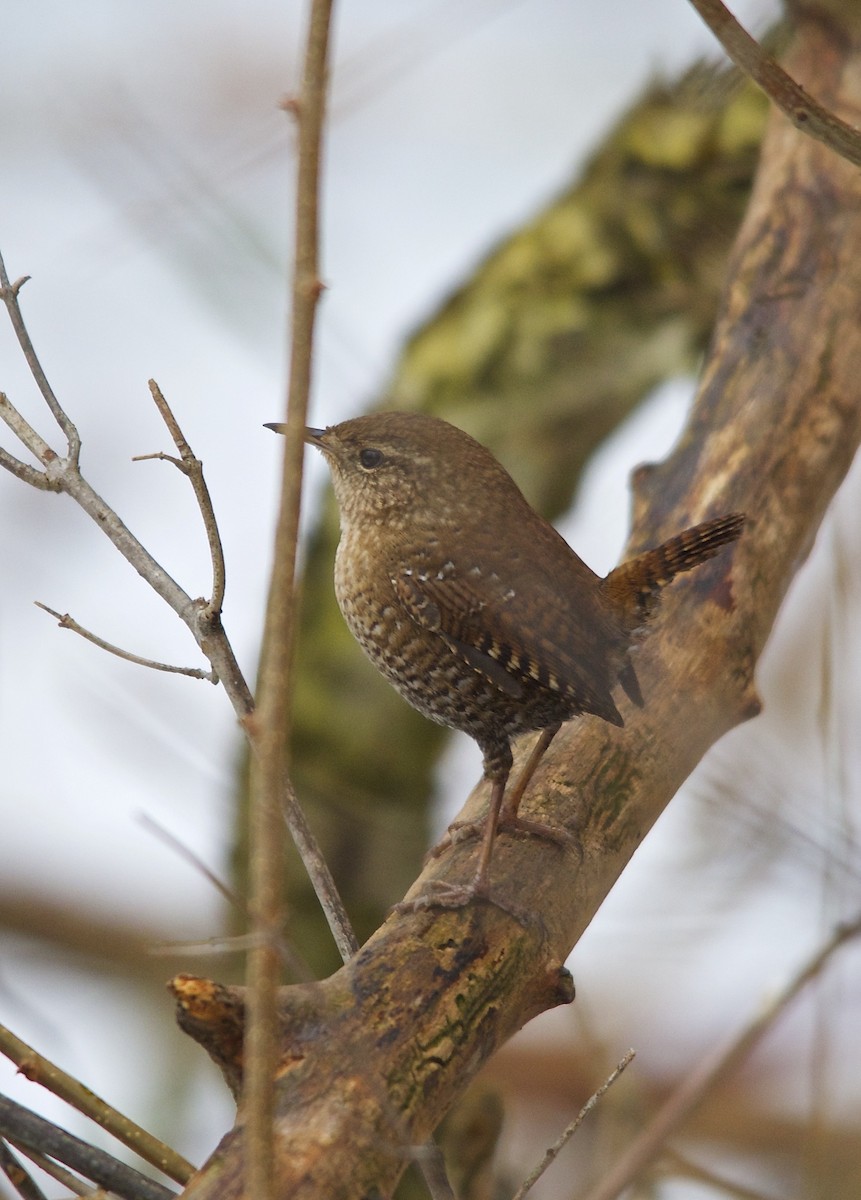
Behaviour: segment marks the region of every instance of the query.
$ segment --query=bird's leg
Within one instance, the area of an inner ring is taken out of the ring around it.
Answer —
[[[545,832],[549,827],[541,823],[525,821],[517,817],[519,805],[537,767],[550,745],[560,726],[558,724],[542,730],[521,772],[506,795],[500,814],[499,825],[525,828],[536,827]]]
[[[478,867],[471,886],[474,895],[487,895],[488,880],[491,858],[500,818],[507,779],[507,776],[493,780],[488,812],[484,824],[483,837]]]
[[[532,749],[522,771],[504,795],[494,825],[491,843],[498,829],[527,833],[547,839],[560,844],[565,844],[570,840],[569,835],[545,823],[519,817],[518,812],[521,801],[537,767],[560,727],[559,724],[543,729]],[[446,834],[430,853],[430,857],[437,857],[451,845],[466,838],[484,835],[485,843],[482,853],[487,855],[488,825],[482,821],[453,822]],[[491,798],[491,814],[493,810],[493,792]]]
[[[458,908],[477,898],[489,898],[489,876],[494,844],[500,829],[522,832],[552,841],[560,845],[575,844],[575,840],[566,832],[543,823],[519,817],[519,805],[537,767],[558,730],[558,725],[542,730],[520,774],[508,790],[509,771],[491,777],[492,786],[487,814],[483,820],[455,823],[431,853],[431,857],[438,857],[445,849],[466,837],[482,835],[478,865],[471,884],[451,884],[442,880],[430,881],[425,892],[412,900],[404,901],[396,906],[397,911],[418,911],[433,907]],[[506,908],[519,921],[523,915]]]
[[[508,774],[493,778],[488,811],[484,821],[473,822],[469,825],[484,832],[477,870],[470,884],[452,884],[442,880],[428,881],[427,890],[414,899],[401,901],[394,909],[399,912],[418,911],[433,907],[456,908],[464,906],[475,898],[489,898],[489,870]]]

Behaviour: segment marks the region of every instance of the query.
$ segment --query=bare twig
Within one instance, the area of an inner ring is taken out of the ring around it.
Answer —
[[[302,859],[343,961],[347,961],[360,947],[328,866],[312,833],[306,817],[297,799],[290,780],[285,778],[282,796],[282,805],[285,819],[292,838]]]
[[[565,1129],[558,1139],[546,1152],[542,1159],[519,1187],[511,1200],[522,1200],[551,1165],[564,1147],[576,1132],[584,1120],[635,1057],[635,1050],[629,1049],[608,1077],[589,1099],[574,1119]]]
[[[861,166],[861,131],[844,121],[818,102],[777,63],[741,25],[721,0],[689,0],[714,34],[731,60],[759,86],[795,127],[828,146],[850,162]]]
[[[98,1197],[106,1195],[102,1189],[96,1189],[49,1157],[34,1150],[19,1146],[10,1139],[11,1143],[34,1164],[56,1181],[60,1183],[75,1195],[87,1197],[94,1200]]]
[[[15,1064],[26,1078],[41,1085],[91,1119],[148,1162],[179,1183],[185,1183],[195,1169],[187,1160],[115,1109],[75,1078],[69,1075],[20,1039],[4,1026],[0,1026],[0,1051]]]
[[[861,935],[861,915],[850,923],[839,926],[828,940],[803,964],[782,989],[748,1023],[744,1028],[706,1057],[677,1088],[642,1132],[617,1161],[615,1165],[588,1194],[585,1200],[615,1200],[662,1150],[667,1139],[691,1114],[713,1088],[747,1057],[757,1042],[806,985],[818,976],[832,955],[849,940]]]
[[[149,457],[163,458],[172,462],[190,479],[200,510],[209,546],[212,565],[212,592],[209,603],[216,614],[222,610],[225,587],[225,566],[223,548],[210,494],[204,478],[202,462],[194,455],[174,415],[156,382],[150,379],[149,386],[154,401],[180,454],[180,461],[166,455],[140,456],[136,461]]]
[[[247,915],[247,907],[245,901],[222,879],[204,863],[202,859],[189,847],[153,818],[145,813],[139,813],[137,818],[140,825],[191,865],[238,911]]]
[[[250,855],[251,906],[256,927],[272,939],[282,923],[283,892],[283,837],[282,796],[288,791],[287,750],[291,712],[290,674],[295,626],[295,570],[306,418],[311,384],[313,335],[320,285],[318,265],[318,208],[321,144],[326,101],[327,67],[332,0],[311,0],[301,95],[298,107],[298,148],[290,364],[283,480],[258,688],[258,710],[249,728],[258,753],[251,770]],[[277,1048],[276,1001],[279,963],[273,945],[264,945],[250,955],[247,979],[249,988],[243,1096],[248,1144],[245,1158],[248,1193],[258,1200],[274,1199],[274,1067]]]
[[[0,448],[0,466],[22,481],[41,490],[60,490],[43,472],[16,458],[3,448]],[[0,418],[6,419],[7,413],[14,410],[5,393],[0,392]]]
[[[11,1151],[5,1141],[0,1140],[0,1169],[23,1200],[47,1200],[44,1194],[17,1158]]]
[[[30,368],[61,428],[71,442],[67,457],[59,457],[6,399],[0,406],[0,416],[44,467],[45,482],[37,485],[69,495],[100,527],[120,552],[187,626],[223,684],[240,719],[247,717],[253,709],[253,699],[221,625],[219,614],[202,600],[193,600],[168,574],[81,475],[78,460],[80,441],[76,429],[62,409],[44,375],[26,329],[18,300],[19,284],[9,285],[5,267],[0,255],[0,291]],[[0,458],[0,465],[7,466],[21,477],[20,469]]]
[[[141,813],[137,819],[151,833],[171,848],[205,877],[238,912],[248,919],[249,911],[245,898],[238,894],[221,879],[187,846],[147,814]],[[248,950],[260,944],[260,936],[252,931],[248,934],[231,938],[221,937],[184,945],[187,951],[191,945],[191,953],[211,953],[217,948],[226,951]],[[282,960],[295,978],[301,981],[308,981],[314,977],[307,964],[291,947],[283,936],[279,936],[277,943]],[[175,943],[170,946],[158,947],[157,953],[176,953],[178,947]]]
[[[772,1196],[760,1190],[754,1189],[730,1179],[711,1168],[706,1169],[674,1150],[665,1150],[664,1155],[667,1161],[668,1173],[673,1166],[677,1168],[672,1174],[705,1183],[718,1196],[722,1194],[737,1200],[772,1200]]]
[[[45,607],[61,624],[114,654],[142,665],[220,682],[224,686],[233,707],[253,747],[253,698],[222,626],[218,609],[223,591],[223,563],[210,500],[191,449],[157,387],[152,384],[154,397],[180,451],[181,460],[171,460],[192,478],[205,523],[213,561],[213,596],[210,602],[192,599],[164,570],[81,475],[76,458],[60,458],[1,392],[0,417],[45,468],[39,471],[0,449],[0,466],[27,483],[44,490],[66,493],[93,519],[132,566],[185,623],[213,668],[212,672],[172,667],[135,656],[96,637],[70,618]],[[309,830],[289,783],[285,782],[284,814],[342,953],[350,944],[349,922],[317,842]],[[4,280],[3,299],[24,344],[32,349],[17,299],[21,283],[10,284],[0,255],[0,281]],[[31,368],[38,362],[33,351],[27,358]],[[73,429],[67,418],[61,425]],[[38,367],[39,378],[44,379],[44,372]],[[44,380],[55,404],[57,400]]]
[[[175,1193],[55,1125],[31,1112],[7,1097],[0,1096],[0,1133],[27,1151],[31,1149],[47,1155],[71,1167],[88,1179],[129,1200],[171,1200]]]
[[[244,934],[216,936],[187,942],[179,941],[163,941],[149,945],[147,951],[152,957],[201,956],[211,956],[235,953],[245,953],[254,946],[258,944],[260,939],[249,932]],[[310,972],[305,976],[299,978],[311,978]]]
[[[42,472],[35,471],[38,480],[32,478],[29,474],[33,469],[4,451],[2,464],[15,474],[43,490],[58,491],[63,490],[62,483],[56,476],[56,472],[49,469],[58,461],[62,462],[53,450],[14,406],[5,394],[0,394],[0,417],[18,438],[46,469]],[[8,300],[6,305],[12,304],[17,305],[17,300]]]
[[[2,256],[0,254],[0,296],[6,306],[10,320],[30,371],[53,416],[67,440],[68,456],[76,464],[80,454],[80,439],[77,429],[60,404],[48,381],[34,348],[23,319],[18,299],[18,294],[21,288],[28,280],[29,276],[22,277],[13,283],[10,282]]]
[[[82,626],[67,613],[61,614],[40,601],[34,601],[35,605],[56,619],[61,628],[68,629],[105,651],[122,659],[158,671],[178,674],[218,684],[217,676],[212,672],[205,671],[200,668],[188,668],[168,664],[142,657],[109,643]]]

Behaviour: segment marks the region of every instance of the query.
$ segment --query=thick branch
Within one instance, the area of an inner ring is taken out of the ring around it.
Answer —
[[[281,996],[282,1041],[278,1099],[278,1187],[293,1200],[354,1200],[375,1192],[388,1196],[413,1146],[425,1138],[490,1054],[533,1015],[573,995],[560,967],[632,854],[686,776],[720,734],[759,711],[752,675],[779,605],[861,440],[861,333],[856,316],[861,287],[861,173],[775,115],[770,124],[755,192],[735,250],[723,308],[690,423],[669,460],[637,473],[633,546],[653,543],[707,514],[742,509],[750,519],[739,545],[670,589],[654,631],[639,655],[637,668],[648,703],[642,711],[624,707],[624,730],[586,718],[565,727],[525,797],[526,814],[570,829],[580,853],[532,839],[502,836],[494,860],[493,895],[522,921],[493,904],[391,917],[342,971],[317,986],[285,989]],[[849,42],[812,23],[801,26],[787,69],[839,113],[861,104],[861,61]],[[243,1198],[243,1132],[241,1121],[184,1193],[191,1200]],[[429,865],[414,890],[425,892],[431,878],[465,884],[474,869],[474,844],[457,845]],[[463,815],[475,818],[487,803],[486,789],[478,788]]]

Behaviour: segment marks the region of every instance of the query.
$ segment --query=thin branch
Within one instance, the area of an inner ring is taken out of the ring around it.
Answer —
[[[423,1178],[428,1189],[431,1200],[457,1200],[448,1177],[444,1157],[441,1150],[432,1138],[423,1146],[412,1152],[411,1156],[421,1171]]]
[[[326,100],[327,66],[332,0],[312,0],[298,114],[298,150],[290,363],[283,479],[258,687],[258,711],[248,726],[258,752],[251,769],[250,836],[250,878],[251,906],[256,928],[273,940],[283,921],[283,825],[281,803],[288,775],[287,763],[291,710],[291,670],[295,624],[295,572],[306,418],[311,384],[313,333],[320,288],[318,265],[318,221],[321,144]],[[247,1192],[258,1200],[274,1200],[274,1113],[277,1016],[278,959],[272,944],[262,946],[249,956],[247,979],[249,989],[243,1097],[247,1142],[245,1164]]]
[[[223,547],[211,497],[204,478],[202,462],[195,456],[162,392],[154,380],[150,380],[148,385],[154,401],[180,454],[180,462],[166,455],[140,456],[136,461],[149,457],[164,458],[174,463],[191,481],[201,514],[209,546],[212,565],[212,592],[209,603],[216,613],[220,613],[223,605],[226,577]]]
[[[28,1150],[32,1149],[56,1159],[77,1171],[86,1178],[129,1200],[171,1200],[175,1193],[85,1142],[6,1097],[0,1095],[0,1132],[16,1144]]]
[[[163,941],[148,946],[148,953],[154,957],[201,956],[210,956],[237,953],[245,953],[253,947],[259,944],[260,939],[250,932],[245,934],[229,935],[217,935],[210,938],[188,942],[178,941]],[[309,970],[298,977],[304,981],[313,978]]]
[[[33,1163],[52,1178],[67,1188],[75,1195],[88,1197],[92,1200],[106,1194],[103,1190],[94,1188],[90,1185],[52,1159],[34,1150],[20,1146],[10,1139],[10,1143]]]
[[[796,128],[828,146],[853,164],[861,166],[861,131],[840,118],[817,101],[778,64],[743,27],[720,0],[689,0],[714,34],[731,60],[759,86]]]
[[[14,406],[5,394],[0,393],[0,417],[4,422],[27,448],[43,465],[47,469],[40,476],[40,480],[33,485],[45,490],[61,491],[62,485],[47,468],[57,462],[63,462],[41,436]],[[23,478],[21,472],[14,467],[20,461],[7,454],[9,470]]]
[[[558,1139],[546,1152],[542,1159],[526,1178],[516,1192],[511,1200],[522,1200],[555,1160],[557,1156],[578,1130],[583,1121],[633,1060],[635,1056],[635,1050],[629,1049],[608,1077],[589,1099],[574,1119],[565,1129]]]
[[[16,458],[4,449],[0,447],[0,466],[22,481],[40,490],[59,490],[43,472]],[[4,416],[7,410],[12,407],[4,393],[0,393],[0,417]]]
[[[80,438],[76,428],[60,404],[48,381],[35,350],[23,319],[18,298],[21,287],[28,281],[29,276],[21,277],[12,284],[9,279],[4,260],[0,252],[0,297],[6,306],[9,317],[29,369],[44,399],[67,441],[69,458],[77,464],[80,453]]]
[[[139,814],[138,820],[146,829],[174,851],[203,875],[238,912],[248,919],[249,911],[245,898],[239,895],[222,880],[187,846],[147,814]],[[259,944],[261,939],[253,933],[231,938],[224,937],[208,939],[205,943],[197,942],[193,944],[192,953],[212,953],[216,945],[225,951],[247,950]],[[314,977],[308,966],[281,935],[278,939],[278,949],[284,963],[295,978],[301,981],[309,981]],[[158,953],[176,952],[178,947],[175,943],[170,946],[159,947]],[[185,950],[189,949],[189,944],[185,944]]]
[[[68,629],[107,652],[126,661],[158,671],[179,674],[217,684],[218,679],[214,672],[205,671],[199,668],[182,667],[163,663],[136,655],[104,640],[82,626],[67,613],[61,614],[38,600],[33,602],[36,606],[56,619],[61,628]]]
[[[798,970],[778,993],[727,1043],[706,1056],[672,1094],[643,1131],[632,1143],[613,1168],[588,1195],[584,1200],[615,1200],[662,1150],[668,1137],[684,1123],[694,1110],[722,1079],[745,1060],[756,1044],[774,1023],[777,1018],[807,985],[819,975],[833,954],[847,942],[861,934],[861,915],[849,924],[839,926],[832,935]]]
[[[723,1194],[736,1200],[773,1200],[770,1195],[758,1189],[754,1189],[736,1182],[710,1168],[707,1169],[674,1150],[665,1150],[666,1159],[675,1164],[678,1169],[672,1173],[704,1183],[718,1195]]]
[[[137,818],[139,824],[153,836],[173,850],[178,856],[191,865],[238,911],[247,915],[247,907],[243,898],[203,862],[201,858],[189,847],[148,814],[140,813]]]
[[[193,600],[172,578],[123,523],[117,514],[95,491],[81,474],[77,457],[80,443],[76,430],[63,413],[71,440],[69,456],[59,457],[7,400],[0,404],[0,416],[45,467],[47,481],[35,485],[66,493],[94,520],[118,550],[153,589],[186,624],[223,685],[241,721],[253,711],[253,699],[220,622],[220,614],[202,600]],[[38,383],[41,371],[35,353],[27,354],[27,347],[33,348],[17,300],[19,284],[9,285],[0,256],[0,282],[4,282],[1,292],[27,358],[27,362]]]
[[[325,915],[341,958],[345,962],[359,950],[359,944],[329,868],[308,823],[307,818],[297,799],[290,780],[285,778],[281,800],[284,819],[307,871],[318,900]]]
[[[99,639],[70,618],[41,605],[65,626],[110,652],[142,665],[222,683],[246,736],[254,749],[254,701],[224,630],[215,603],[193,600],[167,573],[82,476],[77,462],[59,458],[1,392],[0,417],[46,468],[41,473],[0,449],[0,466],[35,487],[68,494],[105,533],[122,556],[185,623],[213,669],[211,674],[191,668],[175,668],[135,656]],[[332,927],[333,935],[342,952],[349,923],[321,851],[298,808],[289,780],[285,785],[284,809],[288,826],[296,835],[297,846]],[[160,407],[182,455],[187,443],[163,398]],[[217,551],[213,548],[214,602],[219,599],[221,569],[218,565],[220,545]],[[207,528],[212,505],[207,493],[197,493]],[[23,319],[15,301],[17,318],[23,325]],[[10,285],[9,290],[14,292],[19,285]]]
[[[0,1140],[0,1169],[23,1200],[47,1200],[45,1195],[9,1148],[5,1141]]]
[[[64,1071],[20,1039],[4,1026],[0,1026],[0,1052],[13,1062],[27,1079],[44,1087],[101,1126],[145,1160],[179,1183],[185,1183],[196,1169],[187,1160],[111,1106],[78,1080]]]

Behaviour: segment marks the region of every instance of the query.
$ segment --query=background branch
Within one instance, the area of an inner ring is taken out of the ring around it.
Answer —
[[[717,1048],[705,1058],[667,1100],[655,1116],[589,1193],[584,1200],[616,1200],[638,1177],[649,1164],[664,1151],[669,1137],[680,1128],[709,1093],[730,1073],[746,1060],[755,1046],[802,990],[818,977],[834,953],[861,932],[861,919],[837,929],[793,975],[779,992],[762,1005],[749,1022],[724,1045]]]
[[[21,1197],[25,1200],[47,1200],[44,1194],[38,1187],[19,1161],[9,1149],[5,1141],[0,1141],[0,1168]]]
[[[17,1146],[50,1156],[71,1167],[87,1178],[128,1200],[169,1200],[175,1193],[108,1155],[33,1113],[6,1097],[0,1096],[0,1135],[5,1136]]]
[[[154,1137],[94,1093],[77,1079],[65,1072],[20,1039],[4,1026],[0,1026],[0,1051],[12,1061],[26,1078],[41,1085],[90,1118],[145,1160],[179,1183],[187,1182],[195,1168],[190,1163],[160,1140]]]

